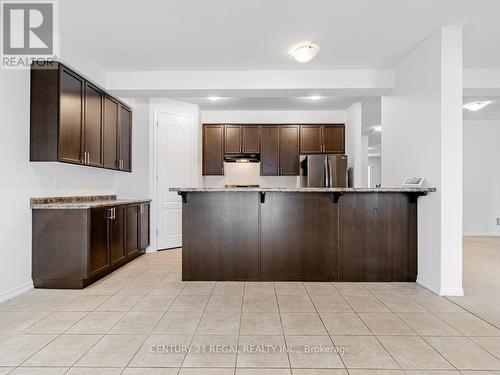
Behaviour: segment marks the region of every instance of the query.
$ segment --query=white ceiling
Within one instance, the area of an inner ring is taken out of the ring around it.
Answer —
[[[326,111],[343,110],[347,110],[353,103],[363,101],[367,99],[363,97],[325,97],[318,100],[312,100],[306,97],[221,97],[216,101],[212,101],[205,97],[183,97],[177,99],[198,105],[201,110],[322,110]]]
[[[481,96],[479,97],[464,97],[463,102],[465,104],[473,102],[482,101],[491,101],[491,104],[488,105],[480,110],[476,111],[472,111],[465,109],[463,111],[463,120],[500,120],[500,97],[493,97],[489,96],[487,97]]]
[[[206,70],[341,69],[391,68],[420,42],[444,25],[464,25],[465,67],[500,68],[500,28],[498,24],[500,0],[252,0],[132,0],[60,0],[60,23],[62,37],[71,41],[106,70]],[[290,48],[297,43],[307,41],[321,45],[321,54],[309,64],[294,63],[288,56]]]

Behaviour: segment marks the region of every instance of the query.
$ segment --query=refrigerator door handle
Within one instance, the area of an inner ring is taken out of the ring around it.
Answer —
[[[324,186],[326,187],[330,187],[329,182],[330,182],[329,169],[328,158],[329,157],[325,156],[324,163]]]
[[[329,157],[327,157],[328,167],[329,185],[327,186],[332,187],[333,187],[333,172],[331,162]]]

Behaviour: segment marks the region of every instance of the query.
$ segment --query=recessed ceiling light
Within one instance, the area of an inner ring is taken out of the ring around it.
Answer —
[[[296,61],[300,63],[305,63],[310,61],[316,57],[318,55],[319,51],[319,47],[316,45],[308,43],[301,45],[294,48],[290,54],[292,58]]]
[[[463,105],[463,108],[467,109],[471,111],[477,111],[483,108],[491,103],[491,101],[476,101],[478,102],[473,102]]]
[[[312,95],[314,96],[309,96],[308,99],[315,101],[322,99],[324,97],[317,95]]]
[[[382,126],[375,126],[374,125],[373,130],[377,132],[381,132],[382,130]]]
[[[214,96],[208,96],[207,99],[211,101],[216,101],[220,99],[220,97]]]

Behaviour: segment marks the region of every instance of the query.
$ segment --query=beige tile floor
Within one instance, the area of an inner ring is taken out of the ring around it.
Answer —
[[[500,240],[484,239],[465,239],[465,298],[440,298],[415,283],[299,283],[181,282],[181,250],[174,250],[144,255],[84,290],[33,290],[0,305],[0,374],[60,374],[253,375],[323,375],[408,374],[413,375],[500,374],[500,333],[495,314],[500,311],[500,278],[492,263],[500,267]],[[481,277],[487,277],[488,291],[481,289]]]

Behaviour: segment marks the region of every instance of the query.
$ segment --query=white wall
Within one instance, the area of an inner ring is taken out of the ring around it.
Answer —
[[[201,123],[227,123],[270,124],[289,124],[312,123],[346,123],[346,111],[201,111]],[[296,187],[300,183],[298,177],[294,176],[260,176],[260,164],[256,163],[225,163],[225,176],[202,176],[201,179],[203,186],[210,187],[222,187],[226,184],[255,184],[265,187]],[[200,160],[200,177],[201,175],[201,158]]]
[[[119,197],[136,198],[152,198],[152,192],[151,185],[153,178],[150,174],[150,128],[151,124],[150,115],[150,105],[148,99],[123,98],[121,99],[131,106],[133,110],[132,119],[132,173],[117,173],[115,177],[114,184],[116,193]]]
[[[382,166],[382,185],[387,186],[399,186],[405,176],[424,176],[427,186],[436,187],[437,191],[419,199],[418,220],[419,229],[418,240],[418,282],[439,294],[450,295],[463,295],[461,262],[462,258],[461,229],[462,145],[462,30],[457,28],[444,28],[423,42],[396,67],[394,73],[394,89],[387,95],[382,97],[382,119],[383,133],[381,158]]]
[[[500,226],[496,225],[496,218],[500,217],[500,170],[498,166],[500,159],[500,147],[497,146],[500,139],[500,120],[471,120],[464,122],[464,132],[463,181],[463,229],[464,235],[500,235]]]
[[[31,270],[31,211],[29,207],[29,198],[39,196],[86,194],[103,194],[114,193],[114,180],[115,172],[88,167],[68,165],[61,163],[29,163],[29,97],[30,87],[29,72],[24,70],[0,70],[0,122],[2,126],[2,134],[0,138],[0,177],[0,193],[3,198],[3,208],[0,213],[0,258],[0,302],[27,289],[32,287]]]

